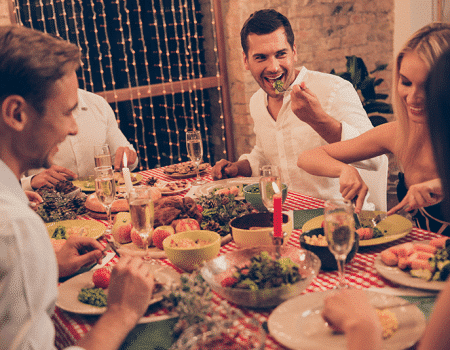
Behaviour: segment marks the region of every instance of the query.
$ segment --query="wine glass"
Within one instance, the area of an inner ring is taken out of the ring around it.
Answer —
[[[330,252],[335,256],[337,262],[339,274],[339,282],[337,288],[346,288],[348,287],[345,280],[344,269],[345,261],[349,252],[351,251],[355,238],[355,224],[353,214],[353,206],[351,201],[343,199],[334,199],[325,201],[324,214],[324,230]]]
[[[111,206],[115,198],[116,190],[116,182],[114,178],[114,174],[112,166],[101,166],[94,168],[95,174],[95,187],[96,195],[101,204],[105,207],[107,215],[108,227],[105,233],[110,233],[112,225],[111,216]]]
[[[281,192],[282,188],[281,178],[280,171],[279,167],[275,165],[264,165],[261,169],[261,176],[259,181],[259,185],[262,201],[265,206],[269,212],[274,212],[273,198],[273,194]]]
[[[128,199],[132,225],[141,238],[146,250],[147,251],[151,241],[151,235],[153,231],[154,219],[154,205],[151,197],[151,193],[148,186],[135,186],[130,191]]]
[[[94,155],[95,165],[96,167],[107,166],[112,166],[112,159],[110,149],[108,144],[104,144],[100,145],[94,145]]]
[[[187,131],[186,135],[187,151],[188,155],[191,160],[196,166],[197,177],[195,181],[192,182],[192,185],[201,185],[206,183],[206,180],[202,179],[199,174],[199,166],[202,160],[203,154],[202,138],[200,131],[193,129],[195,130]]]

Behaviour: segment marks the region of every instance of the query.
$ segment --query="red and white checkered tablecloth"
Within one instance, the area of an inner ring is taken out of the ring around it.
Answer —
[[[440,237],[438,234],[414,228],[412,232],[403,238],[397,241],[370,247],[362,247],[350,263],[346,264],[345,271],[348,284],[356,288],[383,287],[396,287],[395,285],[378,275],[374,267],[374,260],[378,253],[390,246],[410,241],[420,241]],[[90,330],[99,316],[88,316],[69,313],[57,308],[53,317],[56,331],[55,343],[58,349],[72,345],[86,333]],[[314,209],[323,207],[323,201],[312,197],[293,192],[289,192],[286,200],[283,205],[283,210],[291,210]],[[321,271],[304,293],[323,291],[333,288],[338,282],[338,271],[325,272]],[[264,311],[239,308],[246,316],[255,318],[261,323],[267,320],[272,310]],[[141,183],[145,183],[151,176],[167,181],[174,180],[163,173],[163,169],[159,168],[141,172],[143,179]],[[275,349],[286,349],[269,335],[266,341],[265,348],[270,350]],[[299,237],[301,230],[294,230],[287,244],[300,248]],[[233,241],[221,247],[219,255],[238,249]],[[222,308],[223,299],[215,294],[212,300],[213,307],[217,309]],[[157,316],[166,314],[166,310],[159,310],[154,314]],[[163,263],[171,266],[179,272],[182,272],[165,259]],[[209,181],[213,181],[208,172],[202,177]],[[118,258],[114,258],[110,263],[116,263]],[[231,307],[239,307],[233,304],[226,302]],[[194,177],[186,180],[193,181]]]

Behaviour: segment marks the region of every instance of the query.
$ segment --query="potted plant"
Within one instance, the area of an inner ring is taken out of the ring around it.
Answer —
[[[376,126],[387,122],[386,118],[375,113],[389,114],[393,114],[392,104],[383,101],[389,98],[387,94],[376,93],[375,88],[381,84],[384,80],[380,78],[371,77],[371,74],[386,69],[387,64],[378,65],[373,71],[369,72],[368,71],[362,58],[352,55],[354,56],[346,56],[347,61],[346,65],[347,71],[339,73],[336,73],[334,69],[329,73],[337,75],[351,82],[359,95],[364,108],[374,126]]]

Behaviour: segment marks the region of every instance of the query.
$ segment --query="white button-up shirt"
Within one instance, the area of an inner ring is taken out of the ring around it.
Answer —
[[[254,123],[254,132],[256,136],[256,143],[251,153],[242,155],[239,160],[248,159],[252,170],[252,176],[260,176],[260,167],[266,164],[274,164],[280,167],[282,174],[282,181],[287,184],[289,189],[307,195],[322,199],[337,198],[341,197],[339,190],[339,179],[314,176],[296,166],[298,155],[304,151],[327,144],[325,140],[310,126],[298,118],[291,109],[291,98],[289,93],[285,93],[282,107],[275,121],[269,113],[267,107],[267,94],[260,88],[252,97],[250,101],[250,113]],[[311,90],[317,97],[324,111],[342,124],[341,140],[351,139],[357,136],[373,127],[362,105],[360,98],[350,82],[334,75],[308,70],[303,66],[293,84],[294,85],[305,82],[307,88]],[[357,164],[361,167],[372,170],[378,170],[382,158],[377,157]],[[364,209],[372,209],[375,207],[366,204]]]

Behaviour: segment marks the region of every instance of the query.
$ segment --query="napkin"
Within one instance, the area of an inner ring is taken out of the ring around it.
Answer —
[[[138,324],[129,334],[120,348],[122,350],[153,349],[164,350],[168,350],[176,340],[172,334],[174,326],[178,320],[178,318],[170,318],[164,320],[152,322],[144,324]]]
[[[317,209],[295,210],[293,210],[294,225],[293,229],[301,229],[306,222],[318,216],[323,215],[323,208],[319,208]]]
[[[196,193],[197,189],[201,186],[191,186],[191,187],[187,193],[186,193],[185,197],[190,197],[195,199],[197,197],[195,193]]]

